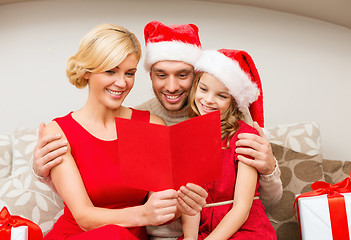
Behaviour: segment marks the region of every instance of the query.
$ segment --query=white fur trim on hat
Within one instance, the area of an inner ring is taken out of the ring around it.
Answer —
[[[166,41],[162,42],[148,43],[146,47],[146,54],[144,64],[145,70],[150,71],[153,64],[159,61],[164,61],[168,60],[181,61],[189,64],[194,66],[196,62],[201,55],[202,50],[195,45],[189,44],[183,42],[177,41]]]
[[[258,98],[259,94],[259,90],[257,86],[252,82],[250,78],[240,67],[237,61],[234,60],[215,50],[205,50],[199,60],[194,66],[196,71],[206,72],[214,76],[224,84],[227,88],[229,92],[234,98],[237,104],[239,109],[246,108]]]

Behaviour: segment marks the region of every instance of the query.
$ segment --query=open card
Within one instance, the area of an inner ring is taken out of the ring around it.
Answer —
[[[171,126],[163,126],[139,121],[120,118],[116,118],[116,124],[118,140],[118,146],[120,166],[120,173],[123,184],[130,187],[152,191],[159,191],[167,189],[173,189],[177,190],[181,186],[187,183],[192,183],[200,185],[220,177],[222,168],[222,146],[220,124],[220,115],[218,110],[217,112],[211,113],[193,118]]]

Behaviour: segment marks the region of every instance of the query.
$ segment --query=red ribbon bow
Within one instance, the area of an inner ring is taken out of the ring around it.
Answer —
[[[298,198],[302,197],[309,197],[322,195],[327,194],[330,216],[332,231],[333,239],[344,240],[350,240],[349,235],[348,224],[345,204],[344,197],[341,193],[346,193],[351,192],[351,182],[350,178],[346,178],[342,181],[332,185],[328,183],[322,181],[318,181],[312,184],[311,187],[314,191],[307,192],[300,195],[295,199],[294,206],[294,210],[296,205],[297,205],[298,218],[299,216]]]
[[[41,240],[43,239],[43,235],[41,230],[39,226],[33,222],[27,219],[23,218],[19,216],[11,215],[6,207],[3,207],[3,208],[0,213],[0,239],[5,240],[10,240],[11,238],[11,228],[14,227],[24,226],[28,226],[28,239],[31,240]]]

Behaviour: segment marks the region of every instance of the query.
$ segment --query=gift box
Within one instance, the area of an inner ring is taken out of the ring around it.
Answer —
[[[345,180],[333,185],[320,181],[313,183],[311,187],[313,191],[301,194],[295,199],[295,206],[297,206],[298,217],[300,228],[301,240],[310,240],[314,239],[323,240],[350,240],[351,238],[350,232],[351,222],[351,185],[350,178],[345,179]]]
[[[27,219],[23,218],[19,216],[11,215],[5,206],[0,213],[0,239],[3,240],[42,240],[43,236],[42,232],[39,226],[33,222]]]
[[[11,237],[9,238],[12,240],[27,240],[28,238],[28,227],[26,226],[21,226],[17,227],[12,227],[10,230],[11,233],[10,234]]]

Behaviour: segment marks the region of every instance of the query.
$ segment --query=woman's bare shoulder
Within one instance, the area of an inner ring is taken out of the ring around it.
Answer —
[[[166,125],[163,119],[156,115],[151,113],[150,116],[150,123],[152,123],[162,125]]]
[[[56,121],[53,121],[49,123],[44,127],[42,134],[44,136],[48,135],[52,135],[61,134],[59,135],[64,136],[64,134],[62,130]]]

